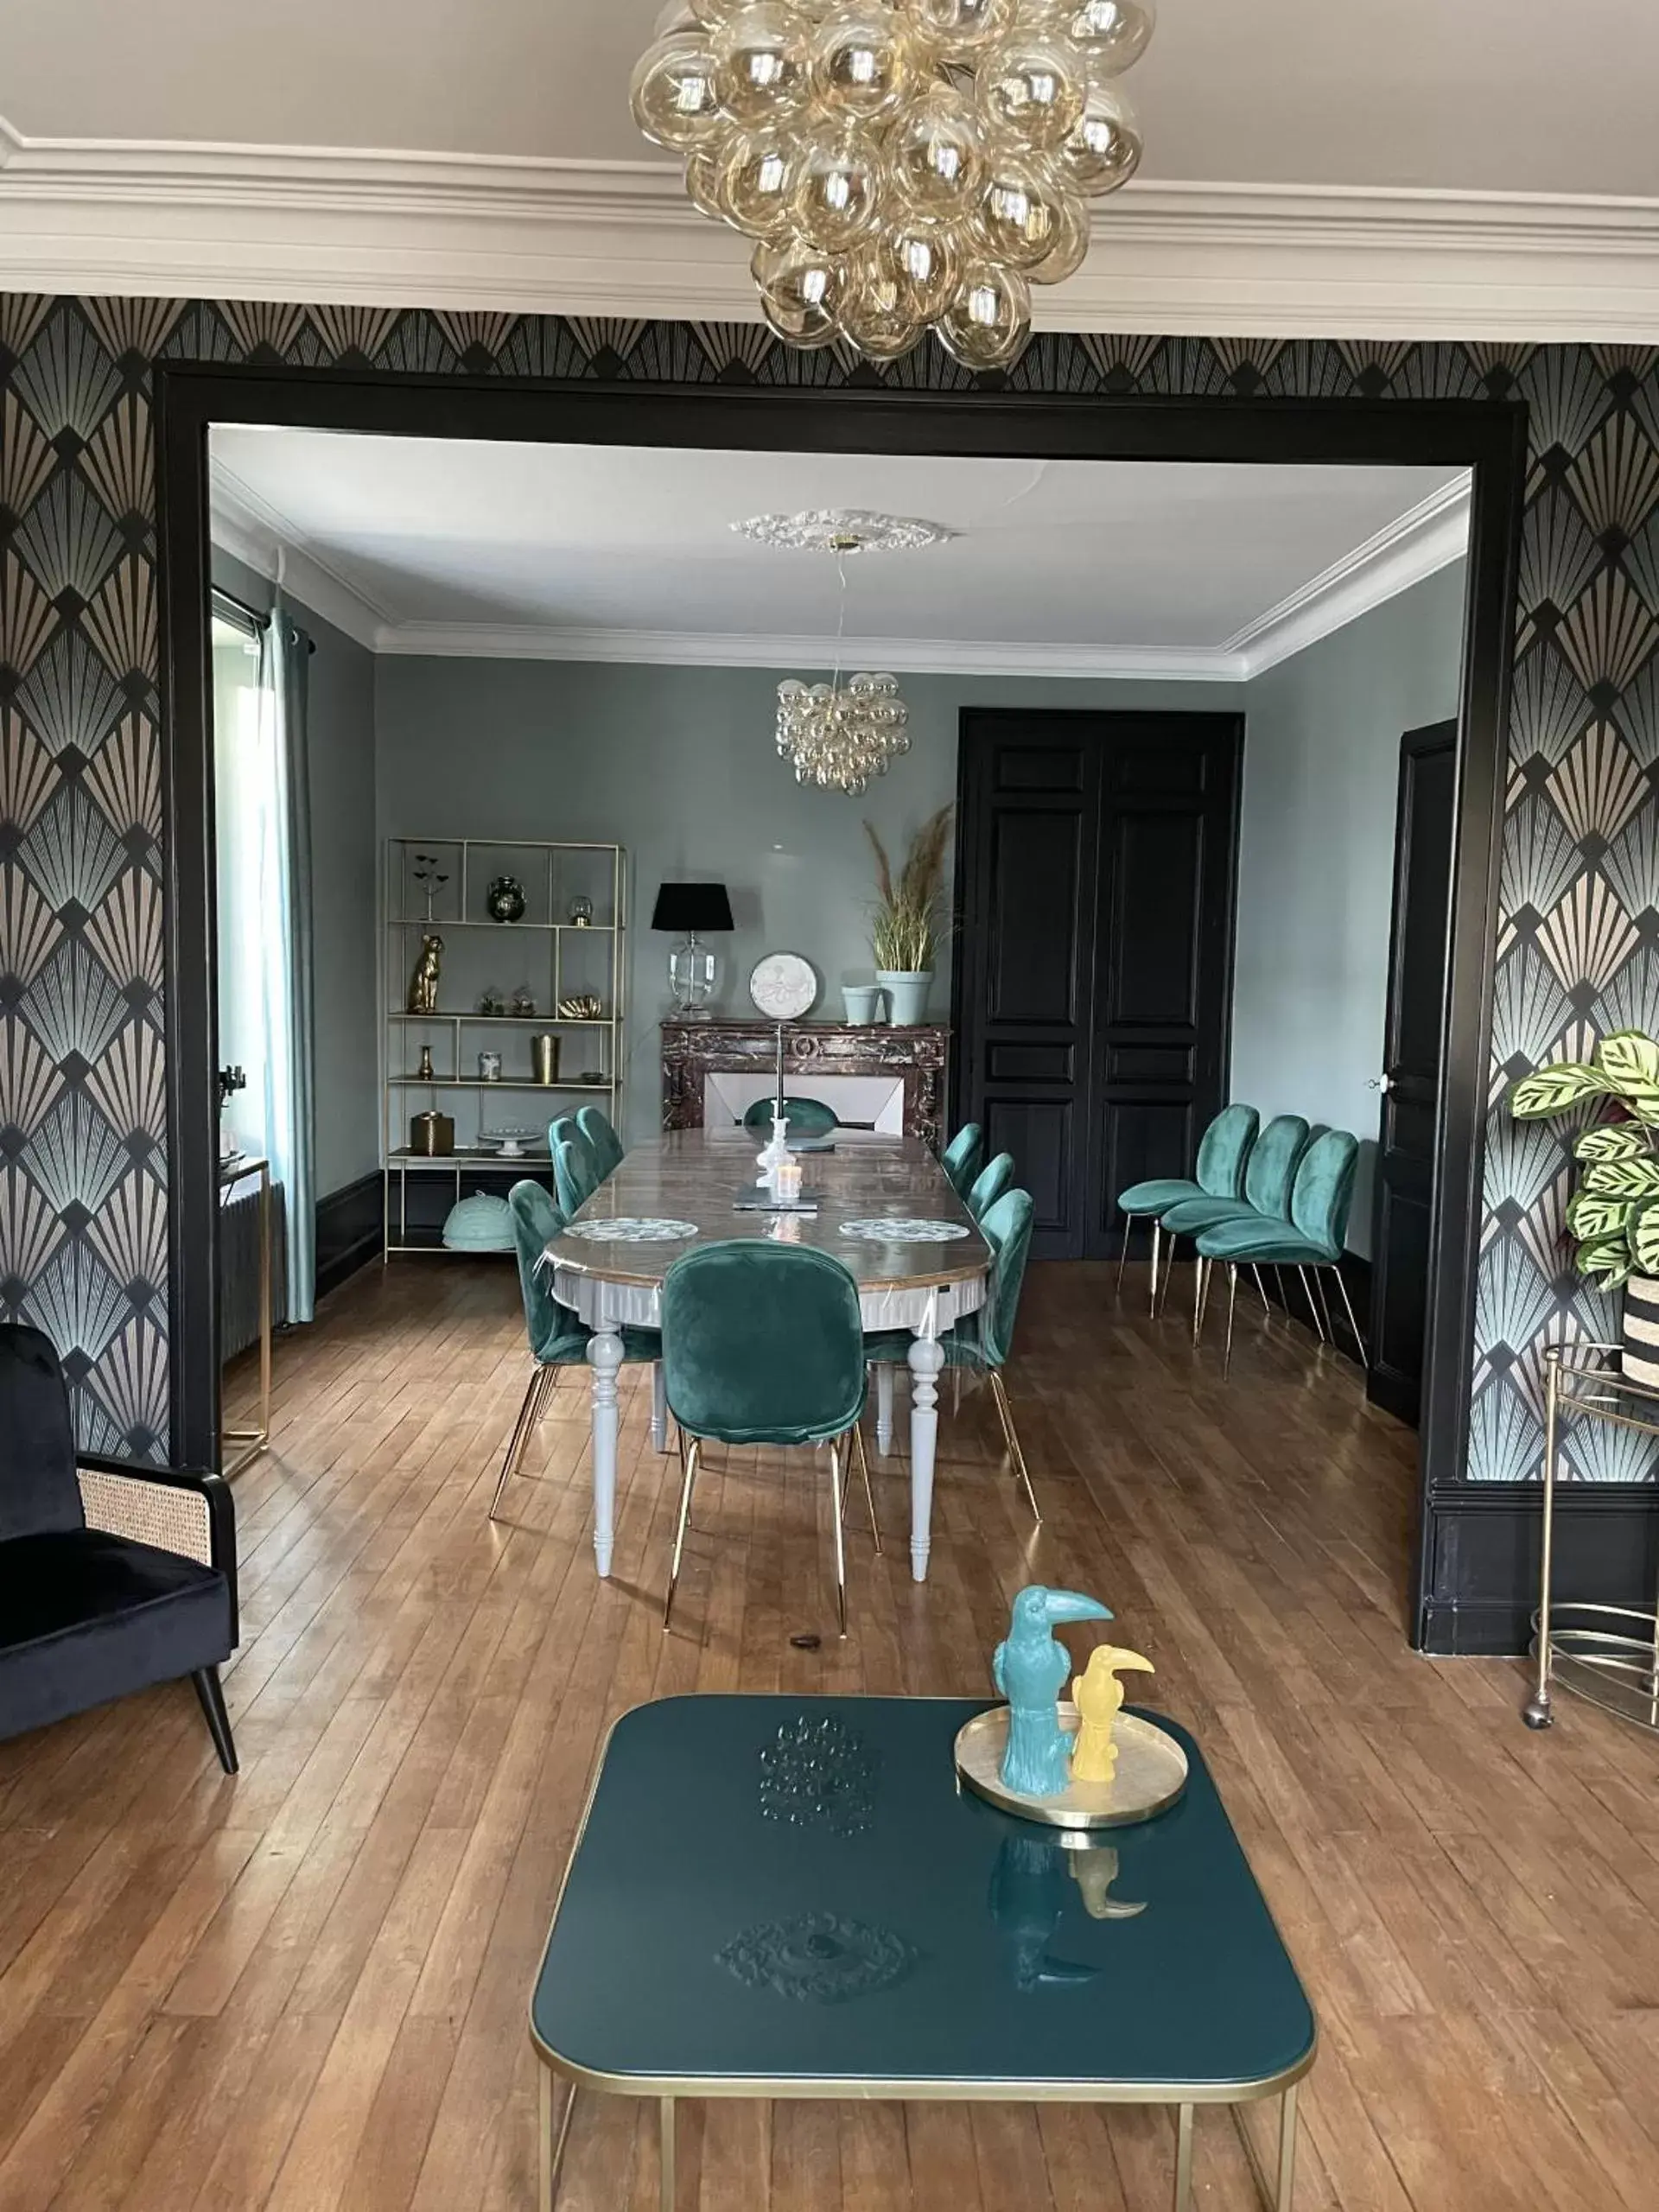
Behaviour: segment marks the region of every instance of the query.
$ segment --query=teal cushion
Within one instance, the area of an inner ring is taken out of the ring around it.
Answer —
[[[982,1220],[988,1210],[1010,1190],[1014,1180],[1014,1165],[1012,1154],[1002,1151],[988,1162],[974,1180],[967,1194],[966,1204],[976,1220]]]
[[[1122,1212],[1134,1215],[1161,1215],[1170,1208],[1184,1201],[1196,1199],[1205,1195],[1192,1179],[1155,1179],[1130,1186],[1118,1196],[1117,1205]]]
[[[941,1157],[941,1165],[947,1178],[959,1195],[964,1195],[979,1172],[983,1153],[983,1136],[980,1124],[969,1122],[957,1132]]]
[[[1029,1192],[1018,1189],[1007,1193],[988,1210],[979,1225],[994,1255],[985,1304],[938,1338],[948,1367],[983,1370],[1002,1367],[1009,1358],[1032,1233],[1034,1206]],[[872,1332],[863,1341],[866,1361],[877,1364],[906,1364],[914,1335],[909,1331]]]
[[[669,1407],[687,1433],[734,1443],[802,1444],[838,1436],[858,1419],[865,1395],[865,1365],[859,1293],[852,1274],[839,1259],[817,1249],[734,1239],[700,1246],[669,1268],[661,1293],[664,1371]]]
[[[1262,1218],[1257,1210],[1243,1199],[1231,1199],[1202,1195],[1186,1199],[1163,1211],[1162,1226],[1173,1235],[1191,1235],[1234,1221],[1255,1222]]]
[[[1258,1217],[1256,1223],[1233,1222],[1198,1234],[1196,1249],[1202,1256],[1243,1264],[1304,1266],[1332,1265],[1338,1259],[1340,1249],[1314,1243],[1299,1236],[1292,1225]]]
[[[512,1185],[506,1203],[511,1215],[530,1349],[540,1365],[566,1365],[585,1361],[592,1332],[573,1311],[554,1298],[550,1269],[544,1264],[545,1246],[564,1229],[564,1218],[543,1185],[528,1178]],[[655,1362],[661,1357],[660,1335],[655,1331],[626,1328],[622,1333],[625,1363]]]
[[[1236,1219],[1251,1220],[1259,1216],[1287,1220],[1294,1179],[1308,1141],[1308,1124],[1300,1116],[1281,1116],[1268,1123],[1250,1150],[1245,1171],[1245,1194],[1243,1199],[1209,1195],[1184,1201],[1165,1213],[1163,1226],[1174,1234],[1190,1234]]]
[[[1259,1112],[1254,1107],[1235,1103],[1226,1107],[1208,1126],[1200,1141],[1194,1173],[1200,1190],[1213,1196],[1236,1198],[1244,1195],[1246,1166],[1260,1126]]]
[[[785,1095],[784,1104],[786,1136],[804,1139],[830,1135],[840,1126],[837,1115],[822,1101]],[[754,1101],[743,1115],[743,1128],[757,1132],[769,1135],[772,1126],[775,1096]]]
[[[575,1117],[577,1128],[588,1145],[600,1182],[607,1179],[624,1158],[624,1150],[609,1117],[601,1107],[589,1103],[580,1108]]]

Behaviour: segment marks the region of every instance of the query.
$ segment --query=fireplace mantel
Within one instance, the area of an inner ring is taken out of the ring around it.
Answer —
[[[810,1021],[785,1025],[785,1085],[798,1093],[816,1078],[889,1077],[902,1085],[904,1130],[938,1148],[941,1145],[950,1032],[946,1026],[894,1027]],[[665,1020],[661,1027],[664,1128],[674,1130],[704,1127],[706,1077],[712,1073],[770,1079],[776,1065],[777,1027],[763,1021],[714,1020],[689,1022]]]

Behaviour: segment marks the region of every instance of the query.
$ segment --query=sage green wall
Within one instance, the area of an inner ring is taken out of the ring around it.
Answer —
[[[1389,941],[1399,746],[1402,733],[1456,715],[1461,673],[1465,574],[1462,562],[1440,571],[1253,680],[1246,688],[1246,731],[1237,915],[1231,1095],[1257,1105],[1265,1119],[1283,1111],[1351,1130],[1363,1141],[1347,1246],[1369,1257],[1379,1094],[1367,1087],[1381,1071]]]
[[[377,846],[374,767],[376,659],[369,651],[290,595],[289,605],[316,646],[309,662],[308,728],[313,884],[316,1196],[321,1200],[378,1168],[380,1134],[377,976]],[[269,580],[215,546],[211,568],[214,583],[257,611],[269,610],[274,588]]]
[[[841,1017],[840,984],[874,975],[865,932],[872,864],[861,825],[868,815],[892,850],[956,791],[957,715],[965,706],[1237,708],[1242,686],[998,677],[905,677],[914,747],[861,800],[801,789],[773,752],[776,671],[381,656],[375,670],[379,834],[619,840],[629,849],[632,888],[627,1139],[636,1142],[659,1125],[660,1074],[656,1027],[666,1007],[666,940],[646,927],[658,882],[676,876],[723,880],[730,890],[737,929],[722,944],[724,1004],[747,1011],[744,982],[753,962],[766,950],[792,949],[810,958],[825,981],[819,1012]],[[950,1005],[950,950],[942,946],[931,1011],[944,1019]]]

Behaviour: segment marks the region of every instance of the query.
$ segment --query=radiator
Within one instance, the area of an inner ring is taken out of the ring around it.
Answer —
[[[259,1195],[257,1185],[220,1205],[219,1222],[219,1313],[220,1359],[225,1363],[257,1344],[259,1329]],[[273,1326],[281,1326],[286,1319],[285,1207],[283,1186],[274,1184],[270,1194],[272,1257]]]

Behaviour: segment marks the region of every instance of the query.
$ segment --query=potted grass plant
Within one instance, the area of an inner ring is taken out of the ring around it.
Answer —
[[[945,859],[952,809],[948,804],[928,819],[912,836],[902,864],[895,872],[878,832],[867,818],[864,826],[875,858],[877,899],[873,912],[870,939],[879,986],[887,994],[890,1021],[895,1026],[915,1026],[925,1020],[938,934],[942,924]]]
[[[1577,1243],[1578,1272],[1611,1290],[1624,1289],[1623,1373],[1631,1382],[1659,1389],[1659,1041],[1630,1029],[1603,1038],[1592,1060],[1557,1062],[1516,1082],[1510,1094],[1510,1110],[1517,1119],[1547,1119],[1591,1100],[1599,1103],[1599,1118],[1574,1138],[1573,1150],[1582,1168],[1580,1185],[1567,1210],[1567,1226]]]

